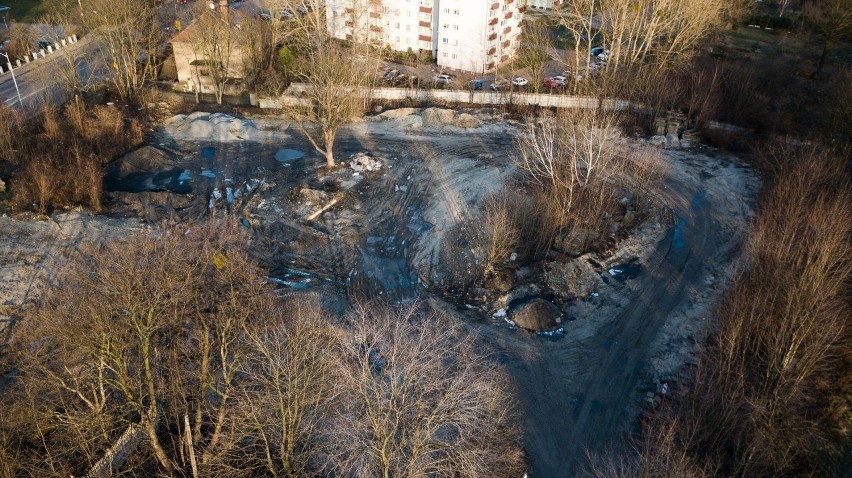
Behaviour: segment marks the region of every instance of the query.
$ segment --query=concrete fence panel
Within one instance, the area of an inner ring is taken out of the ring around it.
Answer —
[[[354,88],[346,93],[373,100],[398,101],[406,100],[423,103],[433,103],[495,105],[505,105],[509,104],[559,108],[586,109],[599,108],[622,111],[626,110],[643,111],[647,108],[642,105],[619,99],[601,99],[593,97],[540,93],[529,93],[506,91],[442,90],[432,89],[379,87],[381,88]],[[284,94],[277,98],[259,98],[258,103],[261,108],[280,108],[283,104],[292,105],[300,104],[306,106],[310,104],[310,99],[302,97],[312,89],[308,83],[293,83]]]

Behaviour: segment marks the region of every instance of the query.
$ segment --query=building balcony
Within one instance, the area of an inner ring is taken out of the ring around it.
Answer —
[[[497,38],[497,33],[495,32],[488,36],[488,40],[491,41],[496,40]]]
[[[419,26],[423,28],[431,28],[431,23],[426,21],[419,21]]]
[[[505,15],[504,17],[505,19],[509,19],[513,17],[513,13],[512,11],[508,11]]]
[[[432,12],[432,7],[422,6],[419,7],[419,12],[422,13],[426,13],[431,14]]]
[[[419,41],[430,42],[432,41],[432,37],[429,35],[422,35],[422,34],[418,36]]]
[[[498,19],[499,18],[495,17],[487,24],[491,26],[498,24]]]

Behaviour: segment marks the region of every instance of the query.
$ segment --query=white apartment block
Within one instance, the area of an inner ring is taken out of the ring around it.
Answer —
[[[519,43],[523,16],[527,0],[326,0],[327,7],[326,12],[329,31],[336,38],[363,42],[367,41],[379,46],[385,46],[400,51],[430,51],[441,68],[482,73],[513,57]]]

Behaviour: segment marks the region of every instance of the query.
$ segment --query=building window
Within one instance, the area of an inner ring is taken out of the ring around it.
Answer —
[[[446,44],[448,43],[448,39],[446,37],[442,39],[442,43]]]

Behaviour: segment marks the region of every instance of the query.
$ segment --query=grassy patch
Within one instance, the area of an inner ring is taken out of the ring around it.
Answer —
[[[8,13],[10,18],[20,22],[33,22],[36,18],[45,13],[43,0],[0,0],[0,5],[11,7],[11,9]]]

